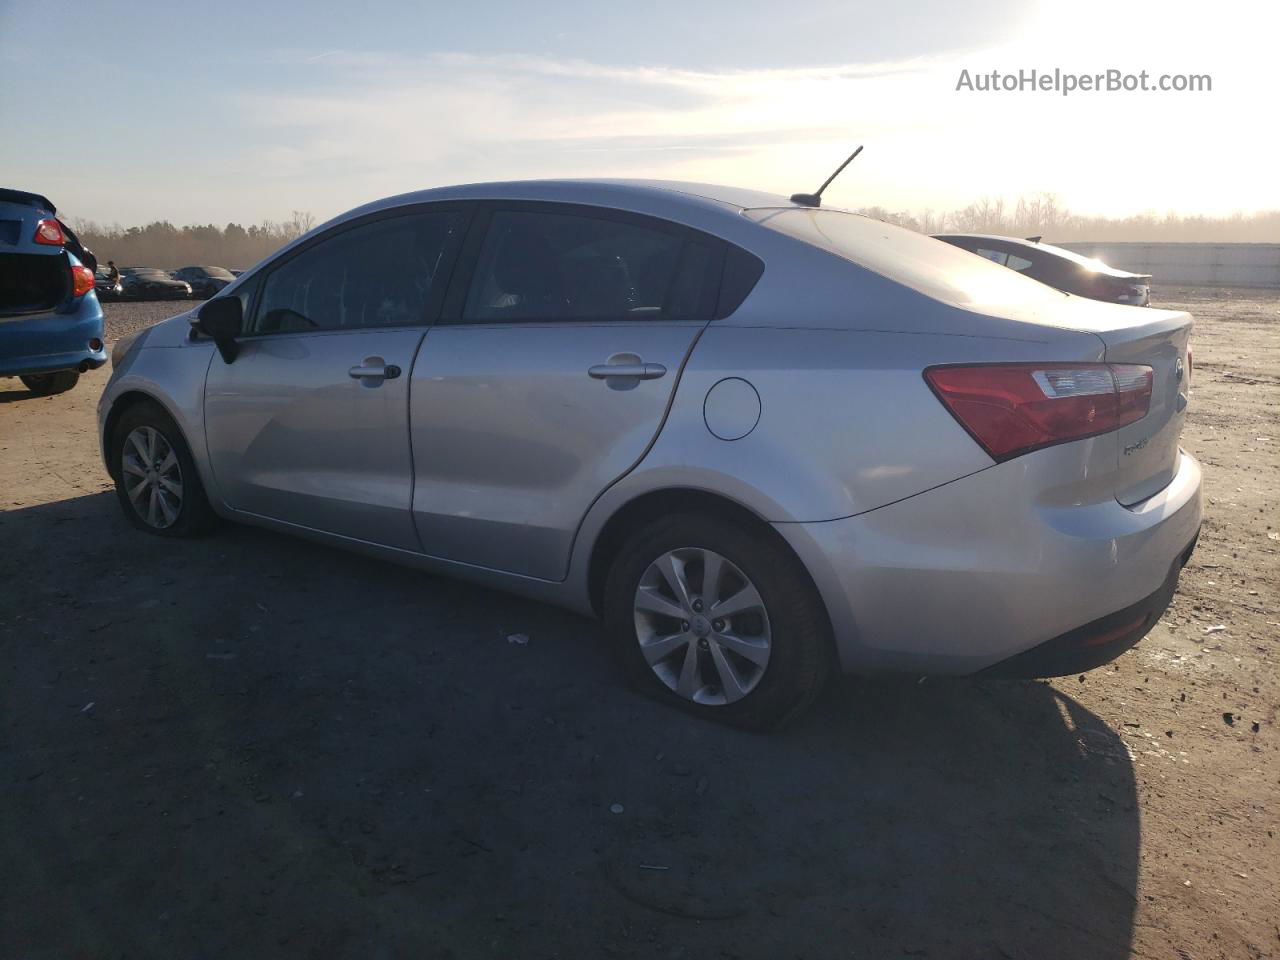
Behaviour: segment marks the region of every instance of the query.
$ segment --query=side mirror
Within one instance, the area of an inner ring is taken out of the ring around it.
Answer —
[[[195,327],[197,331],[213,340],[224,362],[230,364],[237,356],[239,346],[235,339],[242,333],[242,305],[238,296],[228,296],[207,301],[197,312]]]

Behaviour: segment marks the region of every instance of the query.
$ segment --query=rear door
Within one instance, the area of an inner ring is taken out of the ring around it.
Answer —
[[[546,579],[564,578],[575,529],[593,500],[640,459],[660,427],[683,363],[714,308],[724,250],[720,242],[664,221],[588,207],[556,204],[503,204],[488,208],[470,238],[441,323],[429,331],[414,367],[410,403],[415,477],[413,515],[425,552],[435,556]]]
[[[247,333],[232,364],[214,355],[206,382],[205,423],[210,459],[221,492],[231,507],[251,514],[372,543],[416,551],[418,543],[410,511],[413,481],[408,422],[410,369],[429,321],[435,317],[470,214],[466,208],[434,206],[407,210],[334,229],[272,267],[259,281],[247,315]]]

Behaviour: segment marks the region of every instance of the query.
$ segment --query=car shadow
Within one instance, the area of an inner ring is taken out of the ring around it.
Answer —
[[[0,915],[0,956],[561,957],[1127,957],[1133,930],[1140,834],[1132,761],[1118,735],[1070,697],[1041,682],[846,680],[785,732],[761,737],[694,720],[624,689],[594,622],[533,603],[265,532],[231,526],[196,542],[147,537],[126,525],[110,493],[0,513],[0,692],[5,734],[0,746],[0,853],[7,870]]]
[[[0,379],[0,403],[6,403],[29,399],[35,399],[38,395],[21,386],[16,389],[10,387],[6,387],[6,381]]]

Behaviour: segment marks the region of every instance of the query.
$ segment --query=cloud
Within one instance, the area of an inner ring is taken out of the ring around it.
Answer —
[[[911,209],[959,207],[983,195],[1007,197],[1049,191],[1080,212],[1122,214],[1144,209],[1218,212],[1280,205],[1267,159],[1274,156],[1276,133],[1256,112],[1263,67],[1250,65],[1266,30],[1235,37],[1203,35],[1195,9],[1140,3],[1128,8],[1084,0],[1069,8],[1047,4],[1027,30],[1003,46],[900,61],[771,69],[701,70],[664,66],[619,66],[582,59],[441,52],[414,57],[362,50],[282,51],[276,55],[280,84],[236,95],[244,146],[225,158],[225,172],[276,209],[311,209],[326,215],[377,197],[444,183],[553,176],[633,176],[720,181],[786,193],[815,187],[855,144],[867,143],[867,151],[828,193],[833,203]],[[1044,93],[982,94],[955,91],[959,71],[1039,69],[1086,72],[1113,66],[1126,70],[1214,71],[1217,88],[1207,96],[1099,94],[1063,98]],[[1221,169],[1221,134],[1230,131],[1235,143],[1231,178],[1206,178],[1205,170]]]

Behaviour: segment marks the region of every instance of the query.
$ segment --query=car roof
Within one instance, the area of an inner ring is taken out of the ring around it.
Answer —
[[[1041,251],[1070,261],[1098,273],[1121,277],[1145,276],[1111,266],[1101,261],[1059,246],[1007,236],[983,234],[953,233],[933,234],[937,239],[955,238],[997,242],[1012,246]]]
[[[792,205],[784,196],[766,192],[706,183],[644,179],[592,179],[588,178],[482,182],[429,189],[387,198],[387,202],[406,203],[419,198],[423,200],[452,199],[555,199],[570,203],[585,195],[609,195],[618,200],[658,197],[669,199],[683,199],[692,205],[704,205],[709,202],[739,209]]]

